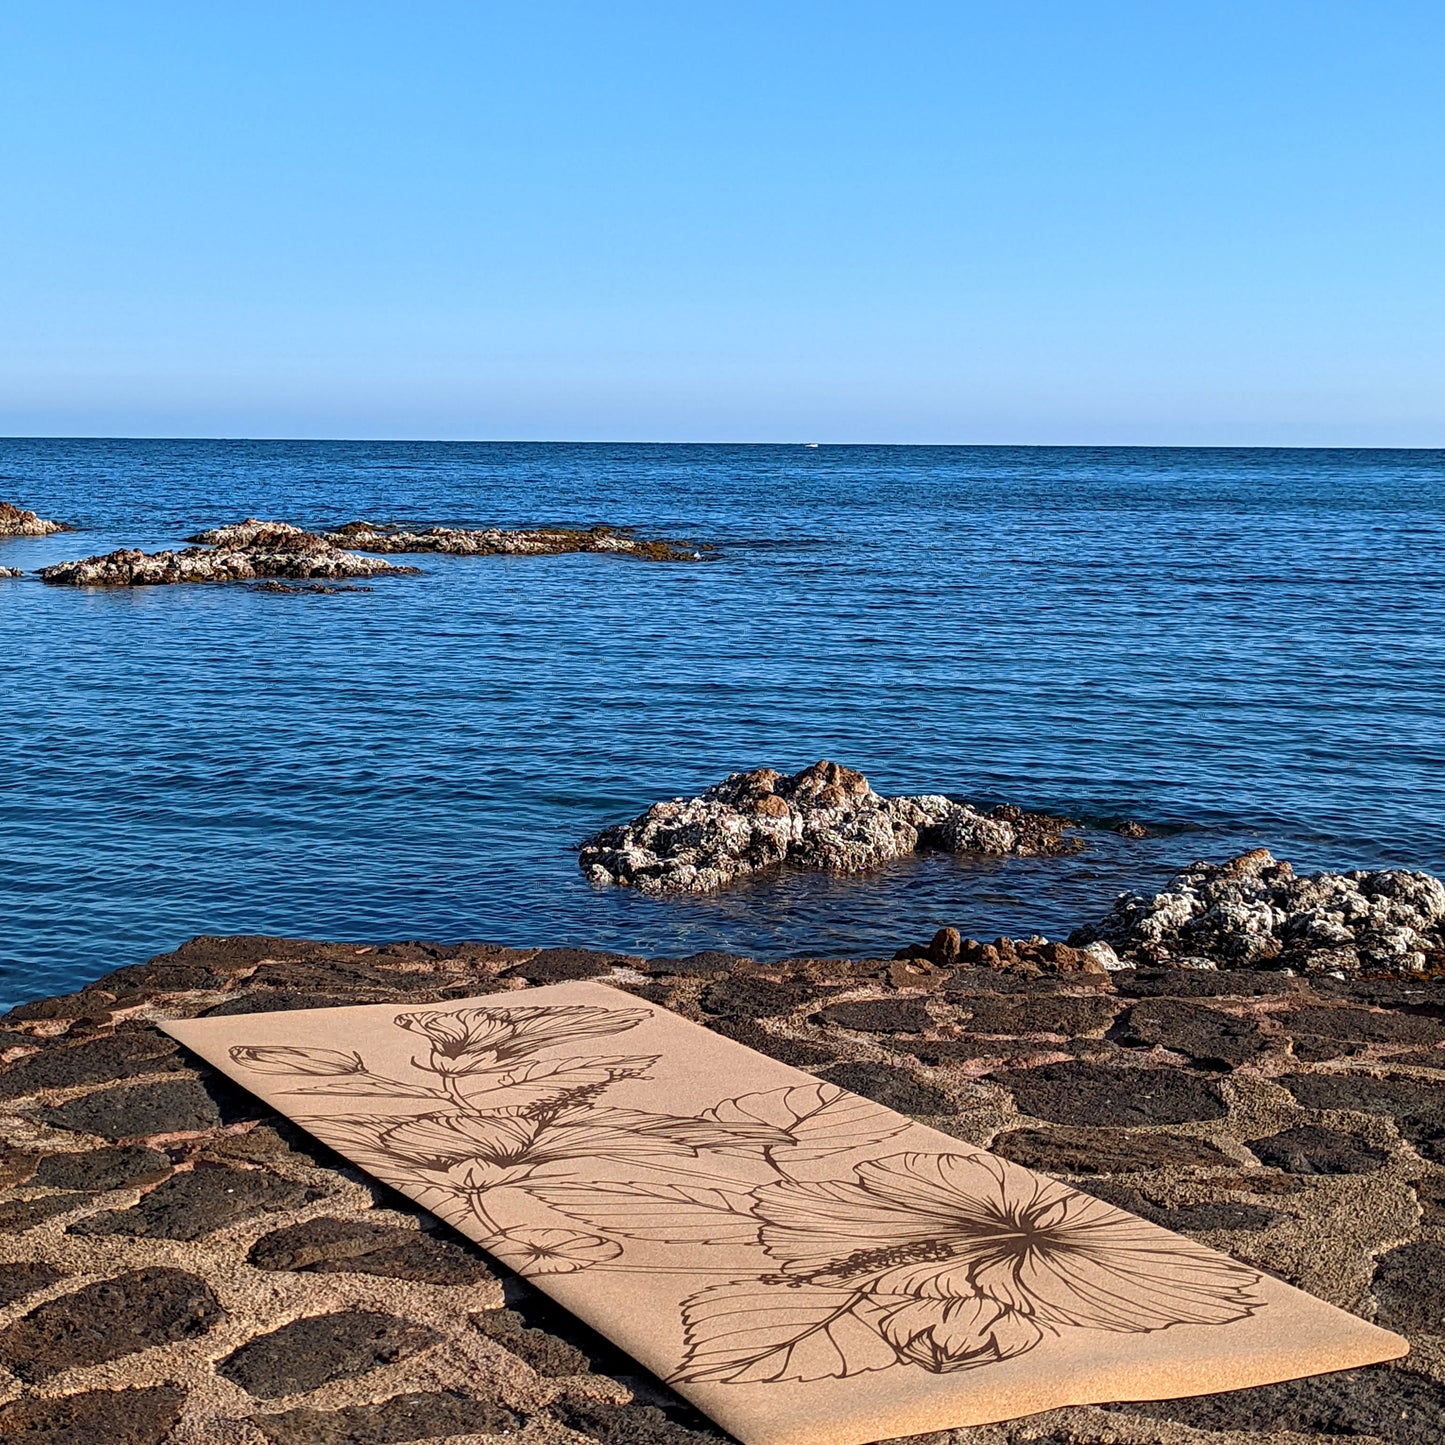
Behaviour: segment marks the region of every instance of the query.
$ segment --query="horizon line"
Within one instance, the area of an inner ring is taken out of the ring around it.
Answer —
[[[745,447],[811,450],[914,448],[965,450],[1152,451],[1425,452],[1445,451],[1445,445],[1402,444],[1392,445],[1225,443],[990,442],[876,441],[753,441],[721,440],[465,438],[449,437],[352,437],[78,434],[66,435],[16,434],[0,436],[0,443],[12,441],[57,442],[124,442],[366,445],[545,446]]]

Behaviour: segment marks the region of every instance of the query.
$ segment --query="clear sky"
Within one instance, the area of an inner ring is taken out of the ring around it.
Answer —
[[[1327,0],[588,0],[229,0],[4,0],[0,14],[0,434],[1445,446],[1445,4]]]

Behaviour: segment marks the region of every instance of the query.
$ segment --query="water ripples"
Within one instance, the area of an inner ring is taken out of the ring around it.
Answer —
[[[723,946],[771,957],[799,951],[888,952],[948,921],[978,933],[1062,933],[1125,887],[1153,885],[1180,863],[1264,844],[1304,866],[1444,866],[1445,737],[1439,583],[1445,552],[1445,457],[1442,453],[0,441],[0,496],[85,525],[80,535],[0,543],[0,563],[29,567],[118,545],[171,546],[190,531],[250,514],[332,524],[358,517],[463,525],[612,521],[721,543],[722,556],[699,566],[649,566],[612,558],[422,559],[423,577],[377,581],[371,594],[271,596],[231,587],[80,593],[0,582],[6,823],[0,849],[0,993],[12,999],[66,988],[200,932],[493,939],[505,943],[572,943],[662,953]],[[862,768],[883,792],[930,791],[1160,825],[1162,836],[1136,843],[1099,833],[1079,858],[981,863],[920,857],[858,879],[782,874],[710,899],[656,900],[587,886],[570,847],[597,827],[744,766],[801,767],[822,755]]]

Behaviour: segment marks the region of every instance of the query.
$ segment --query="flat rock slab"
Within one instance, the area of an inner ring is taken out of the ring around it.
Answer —
[[[166,1045],[154,1022],[211,1012],[221,1017],[359,1002],[394,1002],[400,1011],[495,990],[584,976],[607,980],[781,1061],[833,1080],[1267,1268],[1307,1269],[1309,1289],[1411,1337],[1412,1356],[1390,1366],[1187,1400],[1071,1411],[978,1431],[978,1445],[1210,1445],[1342,1444],[1362,1434],[1390,1445],[1445,1445],[1445,1328],[1438,1319],[1438,1280],[1445,1276],[1445,1043],[1432,1042],[1445,1016],[1445,985],[1427,980],[1295,977],[1271,971],[1144,967],[1113,973],[1030,976],[966,962],[821,959],[771,965],[723,952],[646,960],[579,949],[509,950],[483,944],[358,944],[251,937],[197,939],[148,964],[127,965],[75,994],[25,1004],[0,1022],[0,1079],[0,1184],[0,1338],[33,1340],[68,1315],[98,1361],[24,1379],[13,1370],[0,1436],[58,1445],[185,1445],[447,1440],[457,1418],[545,1445],[714,1445],[726,1438],[662,1385],[411,1204],[373,1185],[259,1104],[233,1094]],[[254,1397],[217,1372],[217,1362],[303,1318],[360,1312],[433,1329],[439,1342],[290,1397]],[[185,1240],[66,1231],[87,1218],[142,1213],[157,1184],[202,1164],[261,1174],[302,1193]],[[1265,1163],[1255,1146],[1300,1128],[1322,1129],[1387,1158],[1368,1173],[1293,1172],[1298,1149]],[[194,1284],[75,1297],[162,1265],[203,1282],[226,1315],[213,1317]],[[1160,1122],[1159,1100],[1182,1102],[1207,1117]],[[1104,1110],[1063,1104],[1071,1079]]]
[[[269,1399],[308,1392],[335,1381],[348,1379],[405,1359],[439,1342],[443,1336],[425,1325],[374,1311],[341,1311],[332,1314],[302,1318],[249,1342],[217,1364],[217,1372],[254,1396]]]
[[[69,1233],[86,1236],[123,1235],[132,1237],[189,1241],[257,1214],[289,1210],[325,1196],[321,1189],[308,1189],[260,1170],[238,1169],[200,1162],[192,1170],[174,1175],[144,1195],[133,1208],[92,1215],[70,1226]]]
[[[1122,1068],[1082,1061],[1044,1065],[1033,1069],[1002,1072],[995,1077],[1012,1092],[1019,1111],[1053,1123],[1072,1125],[1162,1125],[1224,1118],[1228,1110],[1216,1080],[1177,1069]]]
[[[23,1398],[0,1408],[0,1439],[19,1439],[34,1445],[163,1445],[185,1406],[186,1392],[170,1385],[150,1388],[84,1391],[59,1398]]]
[[[498,1405],[462,1394],[432,1392],[398,1395],[378,1405],[351,1406],[334,1412],[303,1408],[258,1418],[256,1423],[272,1445],[389,1445],[461,1435],[509,1435],[523,1423],[516,1414]]]
[[[198,1338],[218,1324],[225,1315],[207,1282],[181,1269],[157,1267],[127,1272],[43,1303],[0,1333],[0,1361],[21,1379],[31,1383],[79,1366],[96,1365],[165,1343]]]

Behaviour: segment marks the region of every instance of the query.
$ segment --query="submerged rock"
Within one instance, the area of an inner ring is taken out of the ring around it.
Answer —
[[[256,525],[244,539],[213,546],[148,554],[133,548],[42,568],[41,579],[53,585],[92,586],[131,586],[248,581],[262,578],[341,579],[416,572],[415,568],[405,567],[343,550],[324,537],[287,526]]]
[[[250,590],[260,593],[283,595],[337,595],[347,593],[371,593],[374,589],[366,586],[346,585],[332,585],[320,583],[289,584],[274,580],[255,584]]]
[[[22,509],[9,503],[0,502],[0,537],[15,536],[38,537],[71,530],[67,525],[39,517],[35,512]]]
[[[862,773],[823,760],[791,776],[767,768],[733,774],[698,797],[657,803],[631,822],[603,830],[580,845],[580,864],[592,883],[632,885],[645,892],[705,892],[785,862],[799,867],[844,872],[861,870],[923,849],[1003,855],[1031,855],[1077,851],[1081,844],[1063,835],[1071,820],[1002,807],[986,814],[940,795],[885,798],[875,793]]]
[[[1106,941],[1127,961],[1150,964],[1210,964],[1224,968],[1289,968],[1301,973],[1386,973],[1407,975],[1445,971],[1445,884],[1427,873],[1402,870],[1327,872],[1297,877],[1288,862],[1277,862],[1267,850],[1258,849],[1221,864],[1196,863],[1176,876],[1163,891],[1152,896],[1123,893],[1103,921],[1077,930],[1069,937],[1074,946]]]
[[[418,531],[355,520],[335,530],[318,534],[334,545],[370,553],[439,553],[468,556],[505,555],[555,555],[569,553],[611,553],[654,561],[699,561],[705,551],[690,543],[664,539],[639,539],[629,529],[598,526],[587,529],[549,527],[518,530],[434,527]],[[302,530],[286,523],[269,522],[252,518],[237,524],[204,531],[187,540],[197,543],[220,546],[251,545],[256,537],[281,533],[300,535]]]

